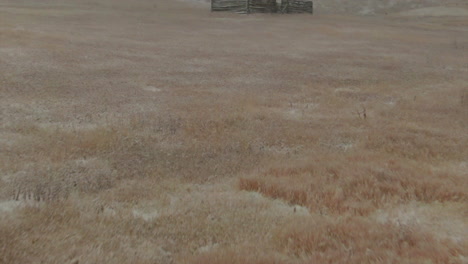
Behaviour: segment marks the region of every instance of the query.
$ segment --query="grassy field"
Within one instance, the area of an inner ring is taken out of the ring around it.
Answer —
[[[388,1],[388,13],[380,6],[376,16],[356,16],[360,11],[332,13],[339,1],[317,1],[317,15],[242,15],[210,12],[207,3],[144,0],[132,1],[88,0],[64,1],[0,0],[0,263],[255,263],[468,263],[468,16],[463,16],[464,1],[450,1],[441,14],[431,1],[427,7],[414,0],[419,11],[403,12],[403,1]],[[455,8],[457,16],[446,13]]]

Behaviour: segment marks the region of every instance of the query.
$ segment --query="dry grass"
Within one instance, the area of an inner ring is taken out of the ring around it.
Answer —
[[[306,206],[312,210],[324,210],[332,214],[342,214],[348,212],[359,215],[368,215],[377,209],[390,204],[399,204],[414,201],[429,203],[436,202],[467,202],[467,188],[464,175],[450,174],[446,172],[435,173],[417,164],[402,166],[400,160],[390,160],[385,163],[378,164],[375,157],[350,157],[342,158],[337,154],[332,162],[328,161],[323,157],[312,159],[305,165],[298,165],[291,167],[269,169],[260,176],[241,178],[239,184],[241,190],[256,191],[275,199],[282,199],[294,204]]]
[[[334,1],[317,1],[318,16],[238,15],[206,12],[209,5],[184,2],[139,0],[128,3],[121,1],[0,1],[0,200],[0,263],[416,263],[466,263],[468,256],[468,136],[468,79],[466,17],[423,17],[399,16],[410,1],[385,1],[380,7],[369,2],[357,8]],[[385,17],[365,17],[323,14],[334,13],[392,13]],[[435,6],[435,1],[412,1],[413,7]],[[462,9],[466,4],[453,0],[443,5]]]
[[[417,226],[398,226],[387,224],[380,224],[360,218],[343,218],[339,219],[315,218],[307,218],[300,219],[281,230],[278,235],[278,244],[283,247],[286,252],[298,256],[306,256],[309,262],[316,263],[373,263],[377,262],[422,263],[427,261],[431,263],[462,263],[458,256],[467,252],[464,248],[449,241],[441,241],[433,238],[430,234],[419,231]]]

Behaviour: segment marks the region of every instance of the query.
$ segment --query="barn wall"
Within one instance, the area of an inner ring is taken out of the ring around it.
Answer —
[[[226,11],[240,13],[276,13],[278,10],[276,0],[211,0],[211,11]]]
[[[249,0],[212,0],[211,3],[211,11],[226,11],[240,13],[248,13],[248,8],[247,10]]]
[[[280,12],[285,13],[313,13],[313,2],[311,1],[291,0],[282,0],[281,6],[280,8]]]

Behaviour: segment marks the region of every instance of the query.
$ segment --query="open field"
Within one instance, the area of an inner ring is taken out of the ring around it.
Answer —
[[[405,11],[404,1],[384,1],[388,6],[372,7],[373,12],[343,8],[333,12],[339,1],[317,0],[317,15],[241,15],[209,12],[209,5],[201,2],[154,0],[121,1],[91,0],[62,1],[0,0],[0,263],[297,263],[468,263],[468,18],[465,1],[447,1],[444,7],[436,6],[437,1],[414,1],[414,9]],[[356,16],[365,13],[379,16]]]

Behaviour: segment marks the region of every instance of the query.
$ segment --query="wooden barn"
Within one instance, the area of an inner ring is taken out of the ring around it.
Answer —
[[[297,0],[282,0],[280,5],[274,0],[211,0],[211,11],[226,11],[240,13],[244,14],[257,13],[308,13],[313,14],[313,1]]]

